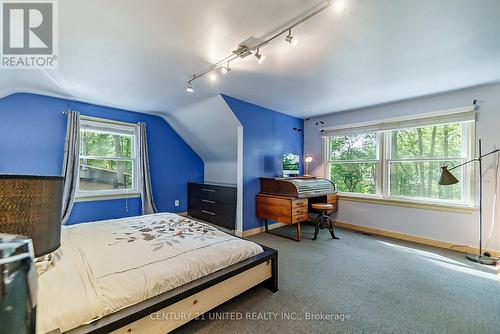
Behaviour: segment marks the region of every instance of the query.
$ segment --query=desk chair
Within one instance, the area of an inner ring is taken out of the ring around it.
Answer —
[[[323,228],[325,222],[328,221],[328,228],[333,239],[340,239],[334,235],[334,222],[328,214],[329,210],[330,212],[334,208],[332,204],[320,203],[311,203],[311,208],[319,213],[319,214],[315,221],[315,229],[314,236],[312,240],[316,240],[319,230]]]

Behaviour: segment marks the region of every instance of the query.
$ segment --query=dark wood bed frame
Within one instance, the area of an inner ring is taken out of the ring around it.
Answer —
[[[135,333],[146,332],[138,328],[134,330],[133,326],[129,327],[133,323],[149,317],[156,312],[160,312],[166,308],[175,304],[186,300],[193,296],[231,279],[238,275],[244,275],[264,263],[271,266],[270,270],[271,274],[270,277],[259,283],[257,285],[253,284],[247,287],[243,286],[245,291],[255,286],[262,286],[274,292],[278,291],[278,251],[262,245],[264,252],[211,274],[149,299],[121,310],[88,324],[87,324],[63,333],[73,334],[90,333],[94,334],[109,333],[115,331],[129,333]],[[177,327],[192,320],[190,319],[185,321]],[[228,300],[216,304],[214,307],[222,304]],[[196,304],[198,300],[194,300],[190,302]],[[167,320],[157,320],[160,321],[169,321]],[[149,334],[154,332],[147,331]],[[236,295],[229,298],[230,299],[235,297]]]

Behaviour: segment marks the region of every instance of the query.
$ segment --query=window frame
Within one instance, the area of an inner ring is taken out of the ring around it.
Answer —
[[[140,194],[139,181],[139,157],[138,132],[137,125],[133,123],[120,122],[107,119],[84,116],[80,116],[80,137],[83,129],[89,128],[98,130],[101,127],[103,133],[122,135],[128,135],[132,136],[131,157],[82,156],[80,150],[79,160],[76,199],[78,201],[83,201],[118,198],[134,197]],[[80,190],[80,159],[112,160],[115,161],[132,161],[132,188],[126,189],[100,190],[88,191]]]
[[[418,197],[390,195],[390,172],[389,167],[391,162],[400,161],[409,161],[416,160],[423,161],[442,160],[441,158],[405,159],[391,159],[390,155],[391,149],[391,131],[414,128],[416,127],[403,127],[387,130],[380,131],[374,130],[362,133],[366,134],[374,132],[377,134],[377,155],[378,161],[376,186],[378,191],[374,194],[368,194],[349,192],[339,192],[340,195],[349,198],[365,199],[369,201],[379,201],[399,203],[412,203],[417,204],[455,207],[459,206],[473,208],[476,204],[475,188],[473,180],[475,179],[475,165],[471,164],[465,165],[462,174],[462,201],[440,199],[436,199],[425,197]],[[474,155],[475,149],[475,121],[455,121],[457,122],[444,123],[422,126],[423,127],[442,126],[448,124],[462,123],[462,150],[463,156],[459,158],[451,158],[450,160],[459,160],[463,162],[471,160]],[[323,137],[323,161],[325,161],[324,173],[326,178],[331,179],[331,164],[339,162],[331,159],[330,144],[330,139],[336,135]],[[360,134],[354,127],[351,135]],[[350,135],[344,133],[340,136]]]

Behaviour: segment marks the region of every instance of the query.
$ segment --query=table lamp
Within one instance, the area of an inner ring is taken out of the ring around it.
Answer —
[[[63,190],[63,177],[10,175],[0,175],[0,329],[1,333],[36,334],[36,298],[37,292],[35,271],[32,256],[41,257],[52,252],[60,246],[62,194]]]
[[[481,139],[479,139],[479,154],[478,158],[473,159],[448,169],[447,165],[441,166],[441,174],[440,178],[438,182],[441,185],[452,185],[457,183],[460,181],[450,172],[457,168],[473,162],[479,162],[479,216],[480,214],[479,223],[479,251],[478,255],[466,255],[467,259],[479,263],[489,265],[494,265],[497,263],[498,259],[488,256],[482,254],[482,247],[483,213],[483,207],[482,202],[483,192],[482,159],[485,157],[500,151],[497,149],[485,154],[482,154],[482,148]]]
[[[13,175],[0,175],[0,233],[22,235],[32,239],[35,257],[40,257],[52,252],[60,247],[61,219],[62,196],[63,190],[63,178],[58,176],[35,176]]]
[[[305,172],[304,176],[310,176],[309,173],[309,163],[313,161],[313,158],[311,156],[307,155],[306,156],[304,162],[305,160]]]

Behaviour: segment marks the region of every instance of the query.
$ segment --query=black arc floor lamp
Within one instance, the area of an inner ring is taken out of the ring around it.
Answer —
[[[482,154],[482,148],[481,139],[479,139],[479,153],[478,158],[473,159],[453,167],[449,169],[447,165],[442,166],[441,169],[442,169],[441,176],[438,182],[441,185],[452,185],[457,183],[460,181],[449,171],[451,171],[457,168],[473,162],[479,162],[479,216],[479,255],[466,255],[467,259],[479,263],[489,265],[495,265],[498,259],[488,256],[482,254],[482,241],[483,219],[483,207],[482,202],[483,194],[483,190],[482,161],[484,157],[491,155],[495,153],[499,152],[499,148],[487,153]]]

